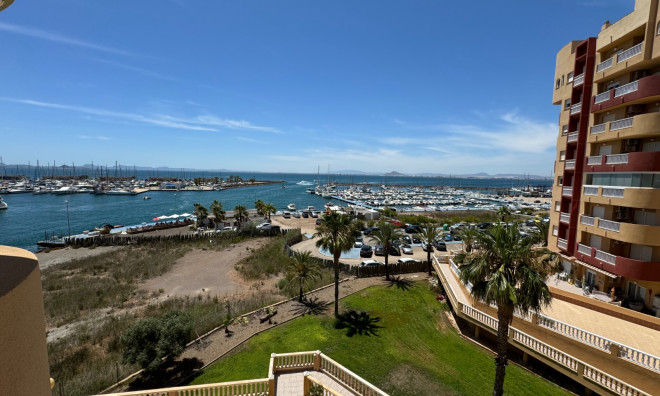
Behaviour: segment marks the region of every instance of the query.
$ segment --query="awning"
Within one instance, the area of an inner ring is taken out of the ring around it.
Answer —
[[[610,272],[584,262],[576,259],[575,261],[576,263],[594,271],[598,272],[607,276],[613,279],[618,278],[619,276]]]

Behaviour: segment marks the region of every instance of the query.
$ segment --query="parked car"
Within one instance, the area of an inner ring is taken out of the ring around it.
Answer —
[[[260,229],[264,229],[266,230],[271,228],[271,224],[269,223],[262,223],[258,225],[257,224],[256,228],[262,230]]]
[[[401,246],[402,253],[407,254],[413,254],[413,250],[411,246],[407,244],[405,244]]]
[[[447,251],[446,243],[442,241],[435,241],[433,244],[434,247],[439,251]]]
[[[316,225],[320,225],[322,222],[322,218],[317,218],[316,223],[315,221]]]
[[[379,231],[379,228],[377,227],[368,227],[367,229],[363,231],[364,236],[365,235],[368,235],[373,232],[378,231]]]
[[[462,241],[462,238],[460,236],[456,235],[454,235],[453,238],[454,241]]]
[[[409,234],[414,234],[422,232],[422,227],[418,225],[409,225],[405,228],[405,232]]]
[[[432,252],[434,251],[433,246],[432,244],[427,244],[426,242],[422,242],[422,250],[425,252]]]
[[[364,260],[366,261],[362,261],[360,264],[361,267],[375,267],[379,266],[384,265],[384,264],[376,260]]]
[[[446,235],[442,238],[446,241],[452,241],[452,236],[448,234]]]
[[[410,258],[407,257],[405,258],[398,259],[396,263],[398,264],[413,263],[421,263],[421,260]]]
[[[373,254],[373,251],[371,246],[367,244],[363,244],[360,250],[360,257],[367,258],[371,258]]]
[[[421,243],[421,242],[420,238],[416,237],[417,236],[412,236],[412,239],[413,243],[417,244]]]
[[[404,235],[400,237],[400,240],[405,244],[409,244],[413,243],[412,238],[410,235]]]
[[[390,247],[388,255],[393,256],[400,256],[401,254],[401,252],[398,246],[396,245],[390,245]]]
[[[302,217],[305,218],[309,218],[310,214],[311,213],[307,211],[303,211],[302,213]]]
[[[226,226],[228,227],[223,227],[222,229],[216,230],[216,234],[217,233],[227,232],[236,231],[236,227]]]
[[[374,249],[374,254],[377,256],[384,256],[384,247],[381,245],[375,245],[373,251]]]
[[[363,246],[363,242],[362,241],[358,241],[356,240],[354,244],[354,248],[361,248]]]

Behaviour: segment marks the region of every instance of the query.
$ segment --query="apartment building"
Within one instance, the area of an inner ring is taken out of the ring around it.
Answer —
[[[610,294],[613,290],[624,301],[623,306],[636,310],[655,310],[660,318],[660,19],[658,0],[636,0],[634,10],[615,23],[605,22],[597,36],[568,43],[557,53],[553,97],[553,103],[561,107],[559,121],[549,240],[550,248],[560,253],[567,278],[579,285]]]

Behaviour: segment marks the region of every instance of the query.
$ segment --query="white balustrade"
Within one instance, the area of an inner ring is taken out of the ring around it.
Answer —
[[[611,231],[619,232],[620,230],[620,223],[618,222],[602,219],[600,219],[599,222],[598,228],[599,228]]]
[[[565,169],[570,170],[571,170],[575,169],[576,161],[576,160],[572,159],[574,160],[566,160],[565,163]]]
[[[596,250],[595,258],[612,265],[615,265],[616,261],[616,256],[606,252],[600,250]],[[598,222],[600,223],[602,220]]]
[[[615,88],[614,97],[618,97],[634,92],[638,90],[638,81],[634,81],[634,82]]]
[[[533,337],[514,328],[512,330],[513,340],[522,345],[554,361],[564,367],[577,374],[578,364],[577,359]]]
[[[622,344],[619,348],[619,357],[654,371],[660,372],[660,358],[642,351],[636,349]]]
[[[491,328],[492,329],[497,331],[498,327],[498,319],[495,318],[483,312],[472,307],[467,305],[462,305],[462,312],[466,315],[483,324]]]
[[[604,351],[609,352],[612,341],[598,335],[579,328],[574,326],[551,318],[541,314],[538,317],[537,325],[546,328],[570,338],[577,340],[582,343]]]
[[[557,245],[560,249],[567,250],[567,242],[565,239],[559,238],[558,237]]]
[[[584,186],[584,195],[587,195],[598,196],[599,192],[599,188],[595,186]],[[593,157],[588,157],[591,158]]]
[[[616,378],[611,376],[604,372],[594,367],[584,363],[580,363],[583,365],[582,374],[583,377],[611,391],[616,394],[627,396],[643,396],[648,394]]]
[[[579,253],[589,256],[591,256],[592,250],[592,248],[588,246],[582,244],[578,244],[578,249],[577,249]]]
[[[609,187],[603,187],[602,194],[603,197],[607,197],[622,198],[624,197],[624,193],[625,189],[623,188]]]
[[[355,392],[356,394],[366,396],[387,396],[387,394],[363,379],[348,369],[333,360],[324,354],[321,354],[321,371],[334,379],[341,384]]]
[[[608,90],[606,91],[596,95],[594,99],[594,104],[598,104],[606,101],[610,99],[610,91]]]
[[[597,65],[596,70],[598,72],[600,72],[612,66],[613,64],[613,58],[610,58],[606,60]]]
[[[578,140],[578,132],[572,132],[567,135],[567,142],[569,143],[573,142],[577,142]]]
[[[630,117],[610,122],[610,131],[618,130],[632,127],[633,123],[634,117]]]
[[[247,380],[228,382],[200,385],[165,388],[141,391],[126,392],[110,394],[105,396],[115,396],[119,395],[126,396],[163,396],[178,395],[176,396],[201,395],[245,396],[260,395],[267,395],[269,391],[269,379],[256,379],[254,380]]]
[[[595,224],[595,218],[593,217],[582,215],[581,216],[581,224],[590,226],[594,226]]]
[[[274,368],[277,372],[277,370],[301,369],[312,368],[314,367],[314,352],[300,352],[298,353],[275,354],[274,359]]]
[[[577,103],[577,104],[571,106],[570,113],[571,115],[580,113],[581,111],[581,103]]]
[[[619,154],[607,155],[606,157],[606,161],[605,163],[609,165],[620,164],[627,164],[628,162],[628,154],[626,153],[624,154]]]
[[[563,187],[562,191],[562,195],[565,196],[572,196],[573,191],[572,187]]]
[[[564,223],[570,223],[570,214],[568,213],[561,213],[560,216],[560,221]]]
[[[583,84],[584,82],[584,73],[582,73],[574,78],[573,83],[573,87],[576,87]]]
[[[618,54],[617,59],[617,63],[619,63],[639,54],[641,54],[642,50],[642,43],[640,43]]]
[[[606,128],[606,123],[602,123],[602,124],[595,125],[591,127],[590,132],[593,135],[605,132]]]

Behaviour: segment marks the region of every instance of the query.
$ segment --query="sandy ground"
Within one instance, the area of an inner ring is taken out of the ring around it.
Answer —
[[[83,248],[74,249],[70,247],[59,249],[50,250],[48,253],[44,252],[37,253],[36,256],[39,261],[39,266],[41,271],[52,266],[68,262],[72,260],[96,256],[108,252],[123,248],[124,247],[106,246],[91,249]]]

